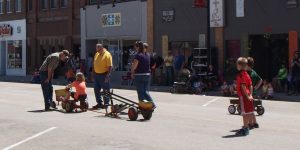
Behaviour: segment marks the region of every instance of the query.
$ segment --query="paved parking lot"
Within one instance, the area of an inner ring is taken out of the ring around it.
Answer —
[[[0,82],[0,149],[7,150],[11,149],[20,150],[48,150],[46,149],[80,150],[84,149],[91,150],[138,150],[142,149],[173,150],[192,150],[209,149],[216,150],[223,149],[234,150],[243,148],[244,150],[261,149],[270,149],[277,150],[288,149],[295,150],[299,149],[300,145],[299,141],[300,137],[300,103],[294,102],[264,101],[264,107],[267,109],[265,115],[257,118],[262,128],[251,131],[249,136],[245,137],[231,137],[234,133],[230,130],[240,129],[242,122],[242,118],[237,115],[229,115],[227,109],[229,102],[229,98],[191,95],[173,95],[168,93],[152,92],[152,94],[157,103],[158,107],[150,121],[139,120],[134,122],[128,121],[128,117],[124,115],[119,119],[108,118],[104,116],[104,111],[90,111],[83,113],[64,113],[59,105],[59,111],[43,112],[43,103],[41,90],[39,85]],[[136,100],[137,96],[135,91],[125,90],[113,90],[118,94]],[[93,89],[88,89],[90,106],[95,104]],[[55,85],[55,89],[63,88]]]

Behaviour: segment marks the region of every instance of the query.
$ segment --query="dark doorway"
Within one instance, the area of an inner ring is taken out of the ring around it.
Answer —
[[[255,60],[255,65],[254,69],[260,74],[263,79],[266,79],[270,81],[276,76],[281,64],[288,66],[288,56],[289,52],[288,45],[288,34],[267,34],[263,35],[251,35],[249,38],[249,46],[250,56],[254,58]]]
[[[225,68],[224,77],[226,82],[232,83],[236,76],[237,72],[236,65],[235,63],[237,59],[241,56],[241,47],[240,40],[229,40],[227,41],[226,42],[225,62]]]

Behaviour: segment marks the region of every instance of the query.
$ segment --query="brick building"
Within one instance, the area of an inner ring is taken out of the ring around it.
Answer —
[[[67,49],[73,51],[74,54],[79,55],[81,46],[80,45],[80,7],[85,5],[86,1],[84,0],[0,0],[0,26],[10,26],[12,33],[9,35],[1,35],[1,51],[0,55],[1,59],[0,64],[0,74],[5,75],[24,75],[29,74],[36,68],[40,66],[45,56],[53,52],[59,51],[63,49]],[[14,35],[23,34],[24,37],[20,43],[18,40],[11,39]],[[22,20],[24,24],[16,23],[13,27],[14,22]],[[21,52],[15,52],[19,49],[16,47],[18,43],[22,49],[19,48]],[[16,54],[9,54],[14,53]]]

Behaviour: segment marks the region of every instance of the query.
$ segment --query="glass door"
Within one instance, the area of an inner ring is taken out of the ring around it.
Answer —
[[[122,41],[120,40],[109,40],[108,43],[108,51],[111,53],[113,61],[113,67],[114,71],[122,71]]]
[[[131,65],[132,62],[135,54],[135,51],[133,46],[136,40],[102,40],[102,42],[111,54],[113,59],[113,63],[114,67],[113,66],[114,71],[130,71]]]

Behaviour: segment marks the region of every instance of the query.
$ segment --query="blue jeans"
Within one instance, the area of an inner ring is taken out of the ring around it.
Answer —
[[[40,72],[40,80],[43,94],[44,100],[45,108],[49,108],[53,100],[53,91],[52,80],[49,81],[49,83],[45,83],[45,81],[46,81],[48,77],[48,72],[46,71],[42,71],[44,72]]]
[[[174,81],[174,70],[172,66],[168,66],[170,67],[166,67],[166,78],[168,86],[172,86]]]
[[[153,100],[150,95],[149,92],[150,85],[151,79],[150,75],[136,75],[134,81],[136,86],[138,97],[139,100],[142,101],[140,100],[145,100],[153,102]]]
[[[103,91],[109,91],[110,89],[110,84],[109,82],[105,83],[106,74],[95,74],[94,77],[94,90],[96,101],[99,105],[102,105],[102,100],[101,89],[103,89]],[[109,104],[109,99],[108,97],[104,97],[104,104],[107,105]]]

